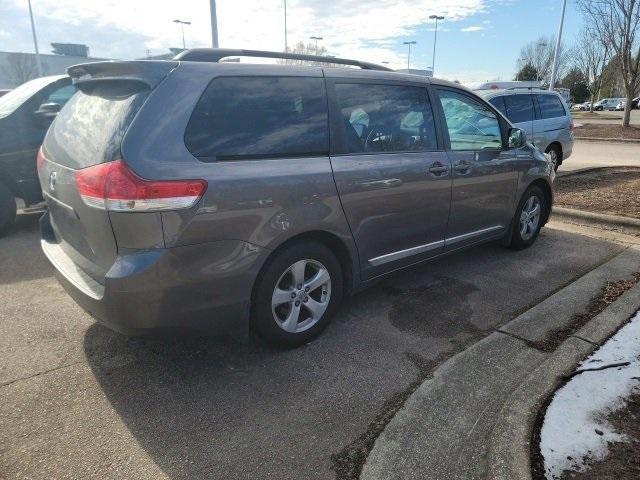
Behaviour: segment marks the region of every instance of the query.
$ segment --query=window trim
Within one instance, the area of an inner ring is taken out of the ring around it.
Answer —
[[[216,75],[209,80],[194,104],[182,134],[182,142],[187,152],[200,162],[209,164],[222,162],[239,161],[266,160],[289,159],[312,158],[329,157],[331,149],[332,139],[332,133],[329,106],[329,94],[326,78],[322,75],[299,75],[272,73],[274,74],[248,74]],[[194,114],[197,107],[213,83],[217,80],[230,78],[247,78],[251,79],[260,78],[284,78],[307,79],[319,79],[323,86],[326,111],[327,129],[327,134],[326,151],[319,152],[279,154],[257,154],[235,155],[212,156],[196,155],[190,150],[187,144],[186,137],[190,122]]]
[[[497,152],[506,150],[506,140],[508,124],[504,122],[504,117],[493,105],[479,96],[474,94],[457,88],[444,85],[433,85],[438,101],[437,105],[439,112],[446,141],[446,150],[453,152]],[[485,105],[494,113],[500,129],[501,135],[501,142],[502,144],[500,148],[469,149],[461,150],[453,150],[452,148],[445,116],[440,99],[439,90],[449,91],[461,95]]]
[[[333,78],[326,78],[327,97],[329,102],[329,115],[331,139],[330,144],[330,156],[334,157],[349,156],[394,155],[400,154],[402,155],[441,152],[445,151],[443,138],[438,117],[437,107],[434,103],[434,99],[429,89],[429,83],[416,81],[415,82],[380,79],[371,79],[340,77]],[[346,139],[344,137],[344,130],[342,126],[342,115],[340,106],[337,97],[336,84],[351,84],[384,85],[403,87],[416,87],[425,89],[427,98],[431,105],[432,113],[434,117],[434,124],[436,136],[436,147],[433,149],[419,150],[407,150],[388,152],[348,152]]]

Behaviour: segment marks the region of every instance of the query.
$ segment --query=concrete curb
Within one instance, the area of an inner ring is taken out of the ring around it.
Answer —
[[[616,332],[640,307],[640,284],[636,284],[616,301],[595,317],[569,338],[544,362],[525,379],[522,384],[506,402],[500,414],[502,421],[498,423],[492,434],[488,460],[489,468],[487,478],[495,480],[531,479],[531,463],[530,459],[532,434],[539,410],[563,382],[565,376],[573,371],[579,362],[595,350]]]
[[[576,141],[592,142],[599,143],[629,143],[631,144],[640,143],[640,139],[634,139],[612,138],[608,138],[586,137],[574,137],[575,142]]]
[[[364,465],[360,478],[369,480],[404,479],[462,480],[485,479],[500,480],[531,479],[530,454],[532,429],[539,409],[562,381],[563,376],[571,372],[579,361],[595,349],[630,317],[630,312],[640,308],[640,284],[636,285],[579,330],[568,337],[553,351],[536,348],[536,340],[547,338],[571,323],[573,314],[583,312],[585,307],[607,282],[629,278],[632,272],[640,271],[640,247],[629,247],[609,261],[598,267],[543,301],[471,347],[446,361],[414,392],[378,438]]]
[[[616,215],[611,215],[566,208],[562,207],[554,207],[553,209],[552,216],[560,220],[567,220],[587,222],[592,222],[609,225],[624,227],[640,231],[640,219]]]

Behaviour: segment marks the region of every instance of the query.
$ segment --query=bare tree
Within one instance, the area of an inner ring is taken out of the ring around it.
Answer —
[[[640,29],[640,0],[578,0],[579,6],[588,22],[599,27],[595,32],[603,43],[610,44],[615,56],[618,71],[621,75],[626,98],[625,110],[622,123],[622,127],[628,127],[630,123],[630,116],[633,97],[640,87],[640,38],[638,34]]]
[[[287,53],[310,55],[317,55],[322,56],[326,55],[326,48],[323,46],[318,46],[317,51],[314,43],[309,43],[305,44],[304,42],[300,41],[292,48],[288,46]],[[317,62],[302,60],[283,59],[276,62],[278,63],[286,64],[309,65],[316,65],[320,64]]]
[[[538,78],[544,84],[549,84],[553,63],[555,40],[554,36],[548,37],[543,36],[526,45],[521,50],[517,62],[518,71],[522,70],[525,66],[530,65],[537,72]],[[563,43],[561,43],[558,58],[558,70],[557,77],[560,78],[566,73],[569,62],[569,53]]]
[[[612,57],[612,50],[610,44],[603,41],[597,33],[594,26],[590,26],[585,28],[581,31],[576,45],[573,50],[575,66],[581,71],[587,82],[589,90],[591,103],[590,111],[593,111],[593,105],[594,101],[600,93],[603,83],[606,80],[605,69]]]
[[[38,76],[36,63],[33,56],[20,53],[7,53],[8,56],[5,68],[7,75],[13,83],[19,85],[37,77]]]

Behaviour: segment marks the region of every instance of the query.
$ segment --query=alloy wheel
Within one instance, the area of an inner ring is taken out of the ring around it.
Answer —
[[[272,313],[277,326],[290,333],[299,333],[309,329],[319,321],[329,306],[331,294],[331,277],[327,268],[318,261],[307,259],[296,262],[285,270],[276,283],[272,296]]]
[[[519,229],[522,240],[527,241],[531,239],[535,234],[539,225],[541,216],[541,202],[537,195],[531,195],[525,203],[520,216]]]

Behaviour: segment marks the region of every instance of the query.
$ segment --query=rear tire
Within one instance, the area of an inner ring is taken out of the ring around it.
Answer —
[[[548,210],[547,199],[543,191],[535,185],[528,188],[522,198],[514,215],[510,248],[517,250],[525,249],[532,245],[538,237],[541,228],[543,224],[544,218]]]
[[[341,266],[334,254],[324,245],[311,241],[304,241],[287,246],[268,261],[257,280],[252,301],[252,325],[261,337],[270,343],[288,347],[300,346],[317,337],[328,325],[342,298],[343,290],[343,276]]]
[[[5,185],[0,183],[0,234],[6,233],[11,227],[15,221],[17,209],[15,198],[12,192]]]

